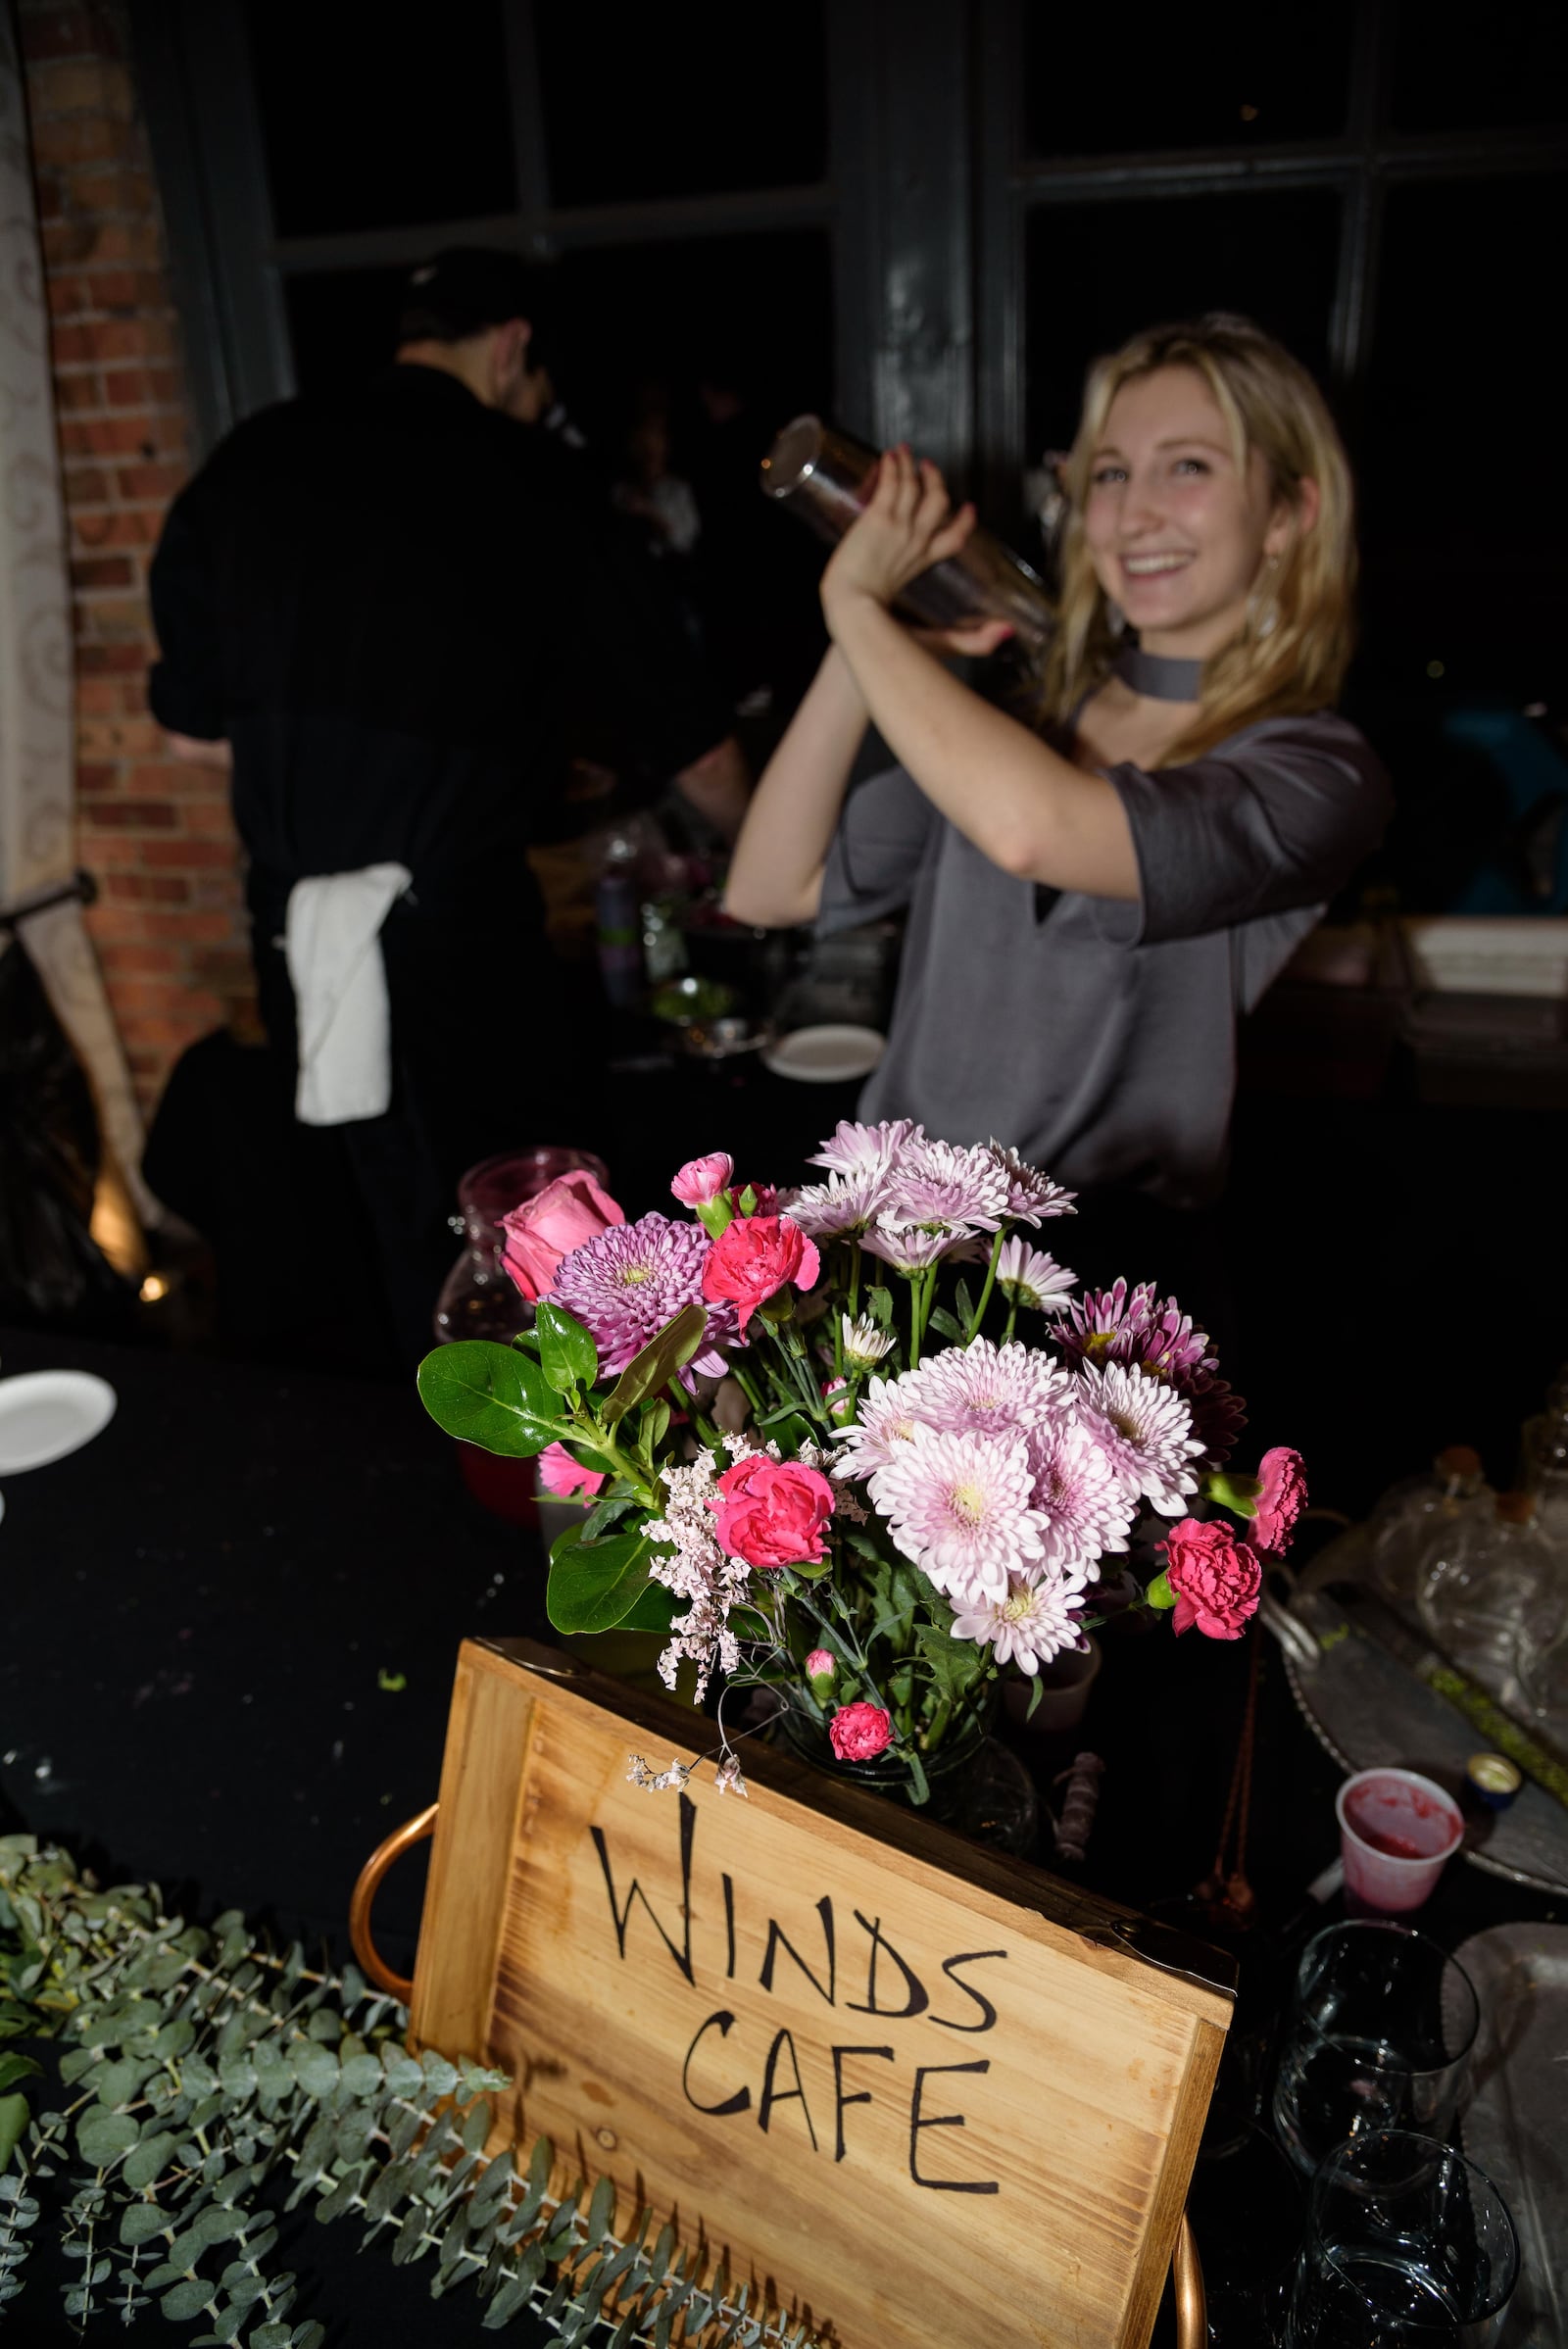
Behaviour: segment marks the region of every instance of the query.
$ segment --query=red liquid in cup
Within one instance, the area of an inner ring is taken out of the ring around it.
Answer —
[[[1456,1805],[1440,1787],[1412,1773],[1392,1770],[1363,1773],[1343,1788],[1339,1799],[1347,1902],[1351,1914],[1396,1914],[1420,1906],[1433,1889],[1444,1865],[1461,1840],[1462,1821]]]

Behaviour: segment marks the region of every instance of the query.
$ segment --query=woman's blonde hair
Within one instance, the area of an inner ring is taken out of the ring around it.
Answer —
[[[1351,479],[1345,449],[1321,393],[1307,371],[1282,346],[1243,318],[1214,315],[1146,330],[1091,368],[1080,426],[1066,468],[1067,516],[1061,539],[1058,618],[1044,676],[1044,714],[1049,722],[1064,722],[1108,674],[1118,645],[1106,598],[1094,570],[1085,537],[1084,514],[1094,459],[1111,403],[1124,384],[1168,367],[1189,367],[1206,382],[1228,425],[1240,467],[1256,449],[1267,464],[1273,497],[1295,508],[1303,478],[1316,482],[1321,503],[1312,528],[1295,530],[1275,568],[1263,573],[1239,636],[1204,662],[1199,714],[1161,763],[1195,758],[1261,717],[1322,710],[1336,702],[1352,650],[1352,605],[1356,571]]]

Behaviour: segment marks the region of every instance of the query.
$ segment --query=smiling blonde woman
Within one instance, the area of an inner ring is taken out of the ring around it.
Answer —
[[[821,591],[831,649],[760,782],[736,851],[726,904],[738,920],[838,931],[906,907],[909,921],[888,1047],[861,1099],[863,1117],[910,1116],[956,1144],[997,1136],[1065,1182],[1195,1208],[1221,1188],[1235,1077],[1235,1028],[1382,833],[1391,807],[1386,779],[1365,739],[1332,710],[1349,657],[1354,561],[1348,465],[1320,393],[1290,354],[1244,320],[1218,317],[1143,333],[1094,369],[1071,461],[1059,624],[1047,670],[1042,726],[1033,729],[985,701],[944,665],[943,653],[993,653],[1007,632],[1000,622],[918,640],[890,611],[904,584],[964,543],[974,510],[953,511],[938,471],[901,448],[885,454],[872,501],[828,561]],[[849,776],[869,721],[900,762],[846,797]]]

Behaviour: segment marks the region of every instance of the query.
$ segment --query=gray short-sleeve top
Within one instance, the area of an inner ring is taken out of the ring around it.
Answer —
[[[1047,891],[1004,872],[942,816],[902,767],[873,776],[850,796],[827,860],[817,929],[826,935],[907,907],[906,935],[887,1050],[860,1097],[862,1117],[916,1116],[932,1134],[961,1144],[996,1136],[1072,1187],[1110,1183],[1140,1188],[1175,1205],[1202,1204],[1222,1184],[1235,1077],[1235,1029],[1382,834],[1392,807],[1387,778],[1364,737],[1337,714],[1326,712],[1254,723],[1192,763],[1146,771],[1125,763],[1105,770],[1129,816],[1142,889],[1138,902]]]

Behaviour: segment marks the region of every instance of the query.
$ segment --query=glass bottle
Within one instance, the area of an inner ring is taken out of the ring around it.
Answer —
[[[558,1146],[540,1146],[494,1155],[468,1170],[458,1185],[466,1246],[442,1287],[433,1317],[437,1343],[480,1338],[504,1344],[532,1323],[532,1310],[508,1275],[502,1260],[505,1238],[500,1219],[571,1169],[587,1169],[602,1186],[609,1187],[605,1164],[590,1152]]]
[[[1438,1452],[1430,1471],[1398,1481],[1384,1493],[1374,1508],[1368,1530],[1372,1547],[1371,1577],[1378,1590],[1393,1602],[1408,1609],[1416,1599],[1419,1567],[1430,1541],[1441,1526],[1475,1517],[1490,1520],[1495,1496],[1485,1479],[1481,1456],[1468,1445],[1454,1445]]]
[[[1538,1519],[1544,1535],[1568,1553],[1568,1365],[1563,1366],[1548,1392],[1544,1410],[1526,1423],[1522,1432],[1520,1484],[1535,1497]]]
[[[1532,1496],[1517,1492],[1498,1494],[1490,1519],[1473,1515],[1437,1524],[1421,1558],[1417,1607],[1424,1627],[1451,1660],[1506,1704],[1523,1703],[1522,1673],[1546,1642],[1545,1636],[1560,1616],[1563,1579],[1554,1552],[1537,1526]]]

